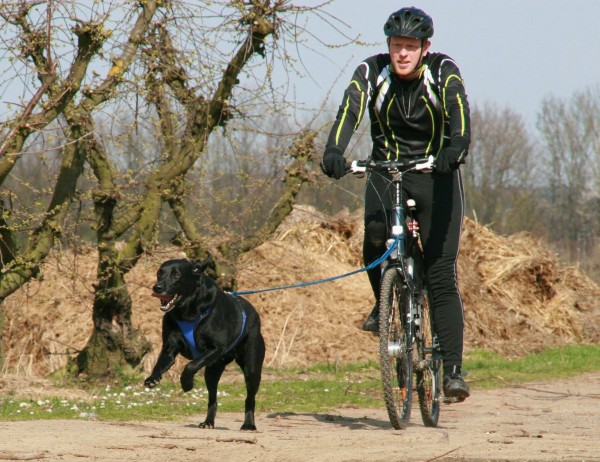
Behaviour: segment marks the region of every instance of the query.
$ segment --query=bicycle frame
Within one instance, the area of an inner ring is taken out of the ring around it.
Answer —
[[[402,192],[402,179],[404,174],[411,171],[422,171],[426,172],[431,170],[434,160],[431,155],[425,162],[421,159],[414,160],[394,161],[376,162],[371,160],[361,161],[353,161],[350,167],[350,171],[355,174],[362,174],[368,170],[377,170],[386,171],[393,175],[391,182],[394,190],[394,198],[391,211],[390,230],[390,237],[386,243],[388,249],[397,241],[397,246],[396,251],[391,252],[387,260],[382,263],[382,272],[390,263],[398,266],[406,280],[413,281],[412,267],[409,260],[405,263],[405,259],[412,258],[407,254],[405,237],[406,235],[404,223],[405,216]],[[411,290],[414,291],[414,286],[411,285]]]
[[[406,301],[407,305],[405,315],[406,334],[409,340],[407,345],[399,345],[395,342],[388,344],[388,349],[390,356],[396,356],[401,354],[403,348],[407,349],[410,356],[413,348],[415,337],[415,326],[414,321],[418,314],[418,306],[415,306],[415,286],[413,277],[414,275],[414,260],[407,252],[407,248],[405,223],[405,210],[403,202],[402,185],[402,179],[405,172],[398,172],[394,174],[391,183],[393,188],[394,198],[391,211],[390,224],[390,236],[386,243],[388,249],[396,242],[396,250],[391,252],[387,259],[381,265],[381,272],[392,270],[400,272],[403,281],[411,295]]]
[[[382,272],[390,264],[397,266],[402,273],[407,283],[409,283],[411,291],[414,291],[413,270],[414,267],[411,261],[412,257],[408,255],[407,251],[405,226],[404,222],[406,218],[404,209],[402,191],[402,177],[405,172],[397,173],[392,180],[394,192],[394,200],[391,211],[390,230],[390,237],[386,243],[388,248],[396,242],[397,250],[391,252],[387,263],[382,265]]]

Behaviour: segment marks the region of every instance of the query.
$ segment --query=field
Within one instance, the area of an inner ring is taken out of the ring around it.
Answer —
[[[259,433],[240,433],[241,414],[221,413],[215,431],[203,431],[193,427],[205,410],[193,421],[169,423],[148,422],[127,424],[95,421],[31,421],[0,423],[0,459],[109,460],[312,460],[597,460],[600,444],[594,431],[599,425],[600,375],[590,374],[582,377],[490,391],[478,390],[473,382],[473,396],[463,404],[444,407],[440,427],[428,430],[419,423],[418,408],[413,411],[412,425],[405,431],[391,431],[384,409],[339,409],[334,412],[257,415]],[[458,270],[465,307],[466,333],[465,355],[476,348],[485,348],[509,358],[569,343],[597,344],[600,337],[600,288],[576,268],[562,266],[557,256],[543,247],[532,235],[498,236],[482,225],[466,221]],[[92,249],[54,253],[43,268],[43,276],[5,301],[6,323],[3,337],[8,360],[0,382],[0,397],[22,393],[32,396],[49,393],[49,383],[42,377],[59,368],[84,345],[91,331],[92,286],[96,262]],[[376,360],[376,338],[360,331],[360,325],[374,302],[364,273],[325,283],[247,296],[260,311],[267,345],[266,365],[274,367],[320,363],[337,364]],[[361,267],[360,248],[362,237],[360,216],[345,213],[325,218],[309,208],[298,207],[272,239],[245,256],[240,263],[239,290],[247,290],[277,287],[342,275]],[[156,346],[143,365],[148,371],[160,346],[158,302],[149,295],[155,271],[162,260],[182,255],[176,248],[159,248],[148,254],[127,278],[134,304],[134,323]],[[174,366],[171,378],[176,378],[181,362]]]

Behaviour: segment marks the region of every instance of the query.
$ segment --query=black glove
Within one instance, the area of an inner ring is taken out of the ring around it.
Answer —
[[[329,148],[325,152],[321,164],[321,169],[327,176],[339,179],[346,174],[346,161],[342,153],[338,150]]]
[[[434,171],[439,174],[447,175],[459,168],[460,164],[464,163],[464,160],[466,156],[466,152],[464,149],[450,147],[444,148],[440,151],[435,160]]]

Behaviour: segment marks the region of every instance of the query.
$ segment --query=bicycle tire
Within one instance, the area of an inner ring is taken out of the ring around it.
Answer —
[[[429,298],[425,291],[419,303],[421,304],[419,326],[419,332],[415,335],[416,349],[415,347],[416,361],[415,374],[417,394],[422,418],[424,425],[430,427],[436,427],[439,420],[441,396],[441,369],[442,365],[441,356],[434,334],[433,321],[431,317]]]
[[[408,324],[407,308],[410,308],[407,291],[403,286],[403,280],[396,268],[390,266],[383,274],[380,288],[379,311],[379,341],[380,363],[384,399],[390,421],[394,429],[405,429],[410,419],[413,386],[412,379],[413,370],[412,353],[412,335]]]

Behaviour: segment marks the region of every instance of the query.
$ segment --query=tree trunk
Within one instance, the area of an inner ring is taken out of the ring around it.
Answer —
[[[77,367],[78,373],[83,373],[91,378],[127,376],[139,371],[139,366],[143,358],[152,348],[151,343],[137,331],[132,331],[127,337],[115,330],[96,327],[93,332],[85,347],[77,357]]]
[[[4,203],[0,200],[0,273],[6,265],[12,261],[17,252],[16,245],[13,234],[6,220],[6,214],[8,214],[4,207]],[[2,306],[3,297],[0,297],[0,371],[3,370],[4,364],[4,343],[3,339],[4,325],[4,310]]]
[[[152,348],[150,342],[138,331],[133,329],[131,320],[132,308],[132,302],[124,281],[122,269],[110,266],[114,259],[107,259],[105,255],[101,255],[100,269],[102,273],[99,278],[102,282],[97,286],[93,309],[93,318],[94,330],[87,344],[77,357],[77,373],[84,373],[89,377],[95,378],[104,377],[114,377],[123,374],[127,375],[136,370],[144,357]]]
[[[5,357],[3,345],[4,345],[4,340],[3,336],[4,328],[4,323],[5,315],[4,311],[5,310],[0,307],[0,370],[3,370],[5,361]]]

